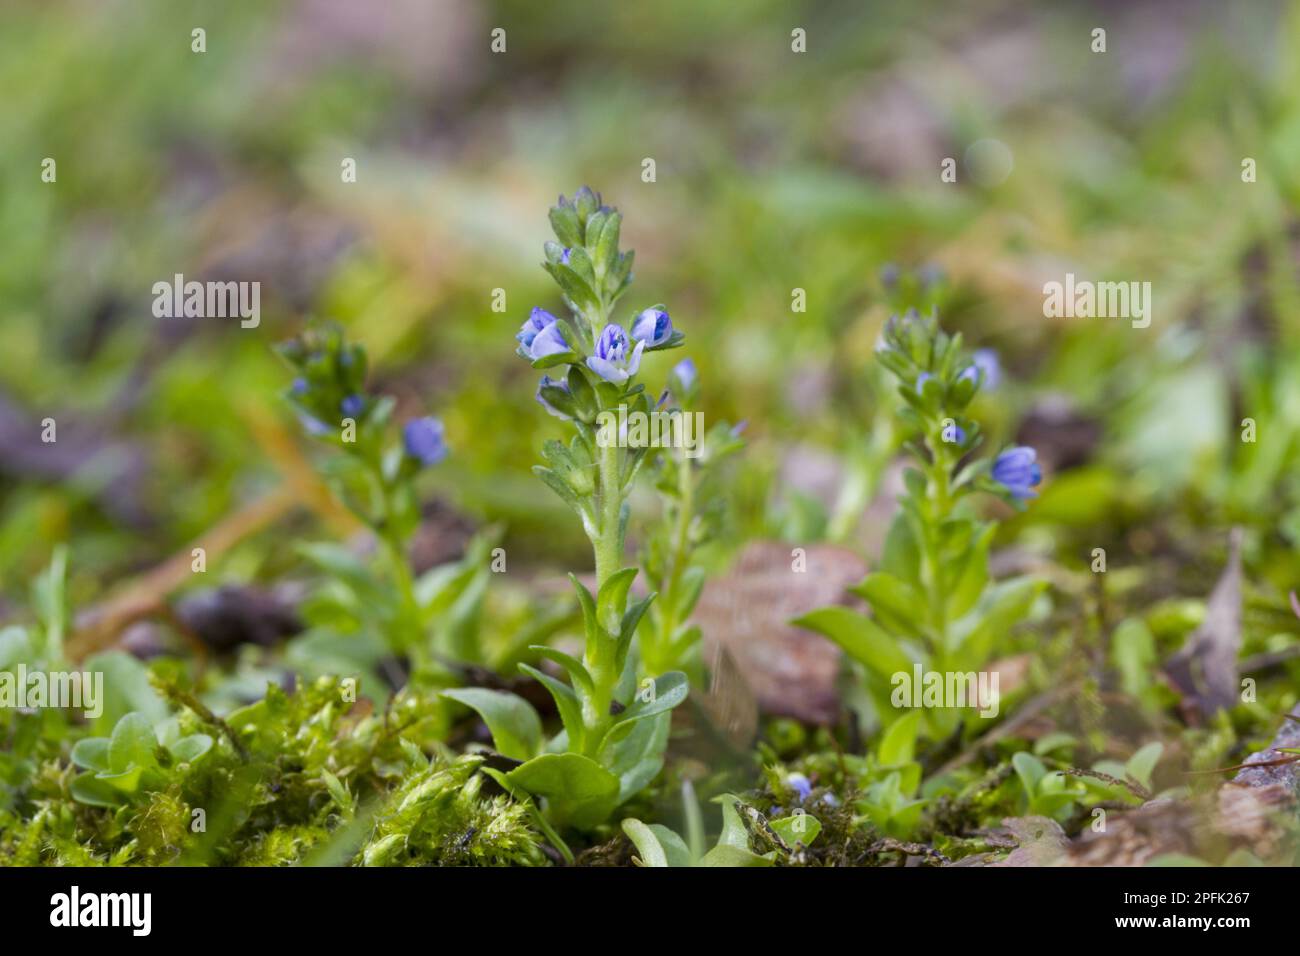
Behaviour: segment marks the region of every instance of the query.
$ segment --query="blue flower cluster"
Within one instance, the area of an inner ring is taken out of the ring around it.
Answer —
[[[950,337],[940,329],[934,314],[921,315],[913,310],[889,319],[876,357],[901,380],[900,393],[907,403],[899,414],[923,439],[934,459],[942,459],[945,468],[952,467],[981,441],[979,424],[963,414],[978,391],[998,388],[1002,381],[1002,368],[996,352],[986,348],[967,354],[960,347],[960,336]],[[1014,503],[1037,496],[1033,489],[1043,481],[1033,448],[1018,446],[1006,450],[971,474],[988,474],[980,480],[980,486]]]
[[[373,443],[381,442],[391,411],[391,402],[371,396],[366,390],[367,357],[362,346],[347,343],[338,325],[324,323],[279,346],[280,354],[296,373],[286,396],[295,409],[303,428],[311,435],[365,455]],[[407,463],[416,469],[441,462],[448,454],[442,423],[434,417],[422,417],[407,422],[403,429],[403,445]],[[350,423],[352,439],[345,438]]]
[[[660,304],[638,312],[627,327],[609,318],[614,306],[631,282],[632,252],[620,252],[618,245],[622,214],[601,202],[600,195],[583,186],[569,201],[563,195],[549,213],[556,241],[546,243],[544,268],[553,276],[573,317],[567,320],[542,307],[534,307],[516,335],[518,354],[540,369],[566,364],[590,372],[589,385],[607,383],[627,393],[640,369],[644,352],[679,347],[685,336],[674,328],[669,312]],[[562,418],[573,418],[572,376],[558,379],[545,375],[539,385],[537,398],[547,411]]]

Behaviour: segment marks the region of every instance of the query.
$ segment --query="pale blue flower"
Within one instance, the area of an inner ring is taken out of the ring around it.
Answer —
[[[424,417],[408,421],[403,428],[403,442],[406,453],[422,465],[427,466],[438,463],[447,456],[448,450],[444,437],[444,427],[441,421],[434,417]]]
[[[982,372],[982,386],[988,390],[996,389],[1001,382],[1002,374],[999,358],[996,351],[988,348],[976,350],[972,356],[973,364],[965,369],[961,374],[960,378],[976,382]]]
[[[1005,451],[998,456],[991,469],[992,478],[1006,487],[1013,496],[1018,499],[1032,498],[1037,496],[1031,489],[1041,483],[1041,467],[1036,463],[1036,453],[1034,449],[1026,446],[1015,446]]]
[[[645,343],[639,340],[634,348],[629,349],[629,341],[625,330],[617,324],[607,324],[596,342],[595,354],[587,359],[587,366],[607,381],[616,384],[622,384],[637,373]]]
[[[570,347],[564,338],[561,325],[556,321],[546,326],[538,332],[526,348],[530,359],[534,361],[541,359],[547,356],[570,351]]]
[[[538,334],[558,321],[557,317],[542,308],[533,308],[528,319],[523,324],[516,337],[525,350],[529,350]]]
[[[790,773],[786,779],[786,784],[794,790],[801,802],[807,799],[811,794],[813,787],[808,777],[801,773]]]
[[[630,334],[632,338],[652,348],[668,341],[672,334],[673,328],[668,311],[652,308],[640,312],[633,321]]]

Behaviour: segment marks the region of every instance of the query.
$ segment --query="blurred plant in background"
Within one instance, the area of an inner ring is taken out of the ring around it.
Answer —
[[[979,424],[964,413],[989,373],[963,349],[960,335],[950,337],[940,329],[936,316],[908,313],[889,322],[876,358],[899,380],[898,391],[904,402],[897,412],[914,465],[904,474],[905,491],[886,537],[878,569],[853,590],[870,605],[871,617],[843,607],[824,608],[803,616],[796,622],[832,639],[863,667],[879,721],[887,726],[900,716],[896,699],[900,675],[910,683],[914,665],[940,674],[984,671],[1006,633],[1025,618],[1046,583],[1027,576],[992,583],[987,563],[997,524],[978,520],[967,498],[977,490],[1018,505],[1034,495],[1042,476],[1032,448],[1013,447],[992,458],[969,459],[982,442]],[[947,736],[962,718],[952,702],[925,708],[926,723],[934,737]],[[920,687],[907,696],[907,708],[919,703]]]
[[[743,426],[719,422],[697,439],[701,444],[693,451],[683,448],[660,449],[655,456],[656,483],[663,506],[662,519],[649,529],[644,547],[643,565],[649,582],[658,596],[640,632],[637,645],[643,674],[653,676],[676,668],[688,672],[698,681],[703,673],[695,653],[702,632],[689,620],[706,581],[707,568],[695,560],[696,550],[719,536],[726,506],[724,479],[719,465],[743,448]],[[688,414],[699,400],[700,384],[693,360],[683,359],[671,371],[666,393],[657,405]]]

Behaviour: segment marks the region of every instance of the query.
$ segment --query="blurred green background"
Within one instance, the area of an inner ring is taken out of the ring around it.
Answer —
[[[1019,440],[1038,446],[1048,472],[1041,501],[1002,531],[1033,559],[1081,571],[1099,545],[1151,597],[1205,592],[1222,562],[1230,524],[1245,523],[1250,598],[1271,629],[1282,626],[1300,544],[1300,4],[1180,2],[1008,4],[661,2],[650,4],[315,0],[10,2],[0,19],[0,575],[14,604],[58,541],[71,542],[74,601],[88,602],[288,483],[309,448],[279,397],[288,376],[269,348],[315,316],[339,320],[372,351],[375,390],[395,392],[403,415],[434,413],[445,419],[454,456],[426,477],[429,494],[475,522],[502,521],[517,560],[567,566],[590,560],[579,528],[528,470],[542,439],[560,430],[532,404],[537,375],[513,355],[513,334],[531,306],[560,307],[541,263],[548,204],[586,182],[625,213],[624,245],[637,250],[637,278],[625,307],[666,302],[703,377],[706,416],[748,421],[749,448],[733,481],[734,537],[836,538],[869,554],[882,526],[866,505],[888,491],[893,438],[878,426],[890,401],[871,354],[890,309],[937,306],[945,327],[1000,353],[1005,381],[977,410],[996,444]],[[154,318],[151,286],[174,276],[261,281],[262,321]],[[1065,277],[1152,282],[1155,321],[1044,318],[1042,285]],[[217,580],[270,579],[291,564],[290,540],[334,519],[324,507],[287,513],[212,566]],[[1010,159],[1009,176],[978,161],[990,152]],[[39,441],[44,417],[58,421],[55,446]],[[940,182],[944,158],[957,160],[957,183]],[[657,381],[679,354],[649,359]],[[1242,443],[1240,421],[1255,419],[1258,441]],[[41,182],[44,158],[57,160],[57,182]],[[341,180],[343,158],[357,160],[357,182]],[[490,51],[492,29],[506,30],[506,52]],[[206,53],[191,52],[193,28],[206,30]],[[506,289],[507,312],[491,311],[493,289]],[[807,53],[791,52],[794,29],[806,30]],[[807,311],[791,311],[793,289],[806,290]],[[1091,52],[1096,27],[1106,29],[1106,53]],[[1245,157],[1256,161],[1256,182],[1242,182]],[[641,180],[646,157],[656,161],[656,182]]]

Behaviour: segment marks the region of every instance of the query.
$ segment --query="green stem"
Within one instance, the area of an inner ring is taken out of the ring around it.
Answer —
[[[394,499],[395,485],[385,479],[381,462],[373,461],[371,465],[374,477],[379,486],[381,510],[377,530],[387,553],[397,587],[399,602],[399,616],[395,623],[395,645],[410,651],[413,657],[423,657],[421,614],[414,587],[414,579],[406,551],[406,542],[398,530],[394,519],[396,510]]]
[[[619,609],[611,606],[588,647],[585,662],[592,677],[593,688],[584,703],[583,721],[585,726],[584,753],[594,758],[611,719],[610,710],[614,694],[620,675],[615,672],[614,643],[607,635],[619,633]],[[619,449],[616,443],[598,449],[599,480],[597,510],[597,533],[592,539],[594,554],[597,598],[608,579],[621,569],[622,559],[619,529],[623,496]]]
[[[599,535],[594,541],[596,583],[598,590],[620,568],[621,560],[619,536],[619,528],[622,500],[621,480],[619,464],[619,448],[612,444],[599,450],[600,491],[599,512]]]
[[[940,536],[942,524],[947,520],[951,507],[950,480],[951,465],[945,441],[927,438],[926,444],[931,453],[931,462],[927,470],[927,526],[924,537],[927,594],[936,656],[941,656],[947,649],[947,634],[946,593],[940,549]]]
[[[689,532],[693,517],[694,475],[690,460],[683,453],[678,464],[678,504],[670,572],[664,587],[661,627],[652,648],[645,648],[644,663],[652,674],[660,673],[671,665],[670,656],[672,639],[678,625],[677,614],[681,578],[687,564],[689,545]]]

